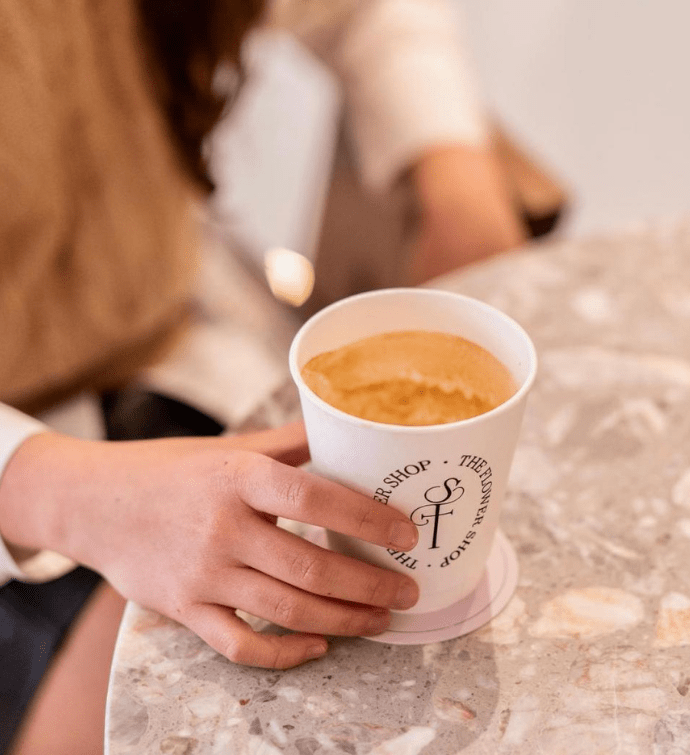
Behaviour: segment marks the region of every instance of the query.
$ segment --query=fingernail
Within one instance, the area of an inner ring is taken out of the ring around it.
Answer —
[[[418,601],[419,591],[417,585],[407,580],[399,589],[396,596],[395,602],[393,607],[399,609],[406,609],[412,607]]]
[[[390,544],[399,550],[404,551],[411,550],[416,545],[418,535],[416,526],[408,521],[403,521],[399,520],[392,524],[389,535]]]
[[[307,658],[313,659],[320,657],[325,654],[328,648],[328,644],[324,641],[322,642],[316,643],[310,646],[307,651]]]

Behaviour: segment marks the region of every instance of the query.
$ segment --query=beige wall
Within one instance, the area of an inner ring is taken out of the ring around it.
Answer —
[[[469,36],[486,94],[513,128],[548,157],[570,179],[579,200],[569,230],[577,234],[628,226],[647,219],[657,220],[690,214],[690,4],[682,0],[452,0],[463,4]]]

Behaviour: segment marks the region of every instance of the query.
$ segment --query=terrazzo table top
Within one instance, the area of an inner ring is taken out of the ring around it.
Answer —
[[[124,616],[114,662],[107,714],[106,751],[111,755],[134,753],[272,755],[455,755],[503,754],[592,755],[599,753],[673,755],[690,754],[690,224],[670,229],[649,229],[612,238],[544,244],[441,279],[437,286],[482,298],[514,316],[532,335],[540,356],[539,376],[530,398],[500,525],[517,551],[520,567],[519,587],[505,610],[487,626],[459,639],[422,646],[388,646],[361,639],[333,639],[327,657],[285,672],[235,667],[182,626],[130,603]],[[294,412],[294,394],[288,386],[272,400],[271,415]]]

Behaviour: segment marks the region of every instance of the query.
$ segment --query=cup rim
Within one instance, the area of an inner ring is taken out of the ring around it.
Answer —
[[[317,406],[340,420],[359,427],[374,429],[383,429],[387,432],[398,432],[406,434],[444,431],[485,421],[489,418],[507,412],[516,404],[520,403],[531,389],[536,377],[538,360],[536,349],[531,338],[524,328],[513,318],[498,308],[479,299],[462,294],[441,289],[405,287],[396,287],[364,292],[343,298],[325,307],[307,320],[296,333],[291,344],[288,357],[289,369],[293,379],[300,392],[304,391]],[[529,373],[519,388],[509,399],[493,409],[476,416],[451,422],[431,425],[403,425],[379,422],[358,417],[338,409],[322,399],[304,383],[297,361],[297,353],[303,339],[310,328],[335,310],[342,308],[357,300],[390,296],[398,296],[402,294],[436,298],[440,297],[464,300],[472,305],[501,319],[518,334],[524,343],[528,355]]]

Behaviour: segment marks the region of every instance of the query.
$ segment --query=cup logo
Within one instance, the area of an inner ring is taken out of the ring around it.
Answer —
[[[461,485],[461,480],[457,478],[448,478],[443,482],[442,486],[435,486],[428,489],[424,494],[424,498],[432,504],[436,504],[451,503],[459,499],[464,493],[464,489]],[[446,491],[444,496],[442,491]]]
[[[424,494],[424,498],[430,503],[421,506],[412,511],[410,518],[417,527],[423,527],[433,520],[433,529],[430,550],[438,548],[438,532],[440,517],[454,514],[454,509],[443,511],[442,507],[450,505],[460,499],[465,492],[460,479],[452,477],[445,480],[442,485],[430,487]]]
[[[407,489],[408,500],[410,495],[423,497],[426,502],[414,508],[410,515],[411,521],[429,536],[422,539],[411,554],[388,549],[389,555],[407,568],[415,570],[421,565],[427,567],[448,567],[470,547],[488,511],[493,484],[492,469],[486,459],[475,455],[463,454],[457,460],[447,459],[436,461],[424,460],[405,465],[387,474],[373,496],[376,501],[386,504],[394,497],[398,488],[413,478],[433,478],[414,493],[415,486]],[[443,470],[447,476],[453,467],[464,468],[462,475],[444,477],[440,480],[435,474]],[[434,484],[428,485],[435,476]],[[425,559],[423,553],[429,553]]]

